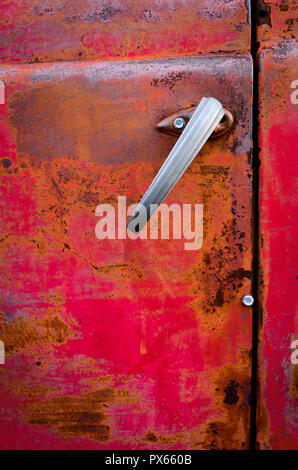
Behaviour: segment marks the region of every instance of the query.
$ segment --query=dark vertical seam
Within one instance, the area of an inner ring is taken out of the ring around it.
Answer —
[[[259,295],[260,275],[259,271],[260,267],[259,236],[260,234],[259,225],[259,168],[260,164],[259,155],[259,137],[258,133],[259,129],[258,125],[259,113],[259,74],[257,28],[258,16],[258,6],[256,0],[251,0],[251,53],[253,61],[253,101],[252,124],[252,140],[253,144],[252,157],[252,172],[253,176],[252,195],[252,231],[253,235],[252,288],[252,293],[254,298],[254,302],[252,314],[252,339],[251,362],[251,404],[250,427],[250,450],[256,450],[257,444],[257,417],[259,389],[258,347],[259,335],[260,302]]]

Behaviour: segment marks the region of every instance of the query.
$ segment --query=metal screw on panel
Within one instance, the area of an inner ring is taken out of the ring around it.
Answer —
[[[177,118],[175,119],[173,124],[176,129],[183,129],[181,128],[185,127],[185,123],[186,124],[184,119],[182,118]]]
[[[243,305],[248,306],[248,307],[252,306],[254,302],[254,298],[250,295],[245,295],[242,297],[242,301]]]

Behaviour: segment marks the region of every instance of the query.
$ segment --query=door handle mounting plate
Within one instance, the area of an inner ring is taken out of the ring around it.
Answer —
[[[197,107],[198,106],[193,106],[181,110],[165,118],[159,122],[156,126],[158,130],[164,133],[176,136],[179,136],[187,125],[189,121]],[[216,138],[224,134],[230,130],[233,125],[234,121],[234,117],[232,113],[227,109],[223,107],[224,115],[212,133],[210,137],[212,139]]]

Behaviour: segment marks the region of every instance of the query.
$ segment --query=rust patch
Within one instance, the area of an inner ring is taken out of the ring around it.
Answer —
[[[145,436],[145,440],[153,443],[158,441],[158,437],[151,431],[148,431],[146,435]]]
[[[163,445],[168,445],[181,444],[181,442],[184,442],[187,447],[188,443],[192,438],[193,434],[192,432],[188,433],[180,432],[173,434],[158,434],[158,435],[153,432],[149,430],[146,434],[143,440],[150,444],[154,444],[158,442]]]
[[[10,159],[6,158],[3,158],[2,160],[2,164],[4,168],[8,168],[10,167],[12,163]]]
[[[208,423],[202,445],[203,449],[220,450],[229,450],[244,449],[248,448],[249,442],[250,404],[250,379],[247,373],[235,368],[234,366],[226,366],[220,373],[216,382],[215,395],[218,407],[225,410],[225,420],[219,420]]]
[[[278,6],[280,11],[284,11],[284,12],[288,11],[289,7],[288,2],[288,0],[282,0],[282,3]]]
[[[232,220],[231,225],[224,224],[221,232],[218,236],[214,237],[214,242],[208,251],[205,251],[203,258],[203,265],[197,268],[192,268],[189,278],[193,284],[194,293],[200,293],[200,287],[192,280],[200,278],[200,285],[202,276],[203,276],[205,286],[208,291],[208,296],[205,297],[203,308],[203,312],[208,315],[217,312],[217,307],[221,307],[226,303],[230,303],[235,299],[243,285],[243,280],[251,280],[251,271],[238,266],[242,254],[246,249],[245,232],[236,228],[237,222],[236,218]]]
[[[65,16],[65,23],[70,24],[84,22],[88,23],[97,22],[107,22],[111,18],[123,11],[123,8],[115,7],[111,5],[103,5],[99,11],[92,11],[92,10],[87,13],[82,12],[78,11],[78,13],[74,15]]]
[[[185,74],[187,73],[183,71],[177,72],[172,71],[162,77],[155,79],[155,78],[151,81],[151,85],[154,87],[162,87],[169,88],[170,90],[174,90],[173,89],[178,82],[184,80],[187,75],[191,75],[191,73]]]
[[[265,24],[266,24],[271,27],[272,27],[271,18],[271,6],[266,3],[262,0],[257,0],[257,25],[259,26]]]
[[[50,310],[49,315],[41,319],[39,319],[32,317],[28,320],[23,318],[14,319],[9,322],[5,320],[3,313],[0,313],[0,337],[5,345],[5,349],[8,354],[13,354],[37,345],[58,345],[64,343],[69,339],[73,339],[75,337],[74,332],[67,323],[60,318],[58,314]]]
[[[236,404],[239,399],[238,393],[239,383],[234,380],[230,380],[229,384],[227,386],[224,390],[226,396],[224,400],[224,403],[231,404]]]
[[[36,425],[48,427],[52,430],[56,431],[64,437],[72,436],[81,437],[87,437],[90,439],[101,442],[108,441],[110,434],[110,425],[106,423],[108,416],[103,410],[115,401],[116,393],[113,389],[101,389],[103,390],[93,391],[82,395],[59,397],[55,397],[44,400],[40,403],[34,404],[33,408],[29,410],[26,422],[32,425]]]
[[[261,401],[260,392],[259,394],[258,403],[259,403],[257,411],[257,427],[258,433],[262,433],[262,437],[265,441],[266,440],[268,436],[269,426],[269,416],[265,403]],[[259,449],[260,447],[259,438],[258,440],[257,438],[257,442],[256,444]]]
[[[52,83],[44,87],[17,92],[11,98],[10,103],[10,120],[12,125],[16,130],[16,140],[18,153],[23,154],[31,154],[45,160],[54,159],[60,152],[67,157],[74,155],[80,150],[86,154],[89,150],[89,134],[96,131],[88,129],[82,130],[82,110],[88,99],[84,90],[89,87],[86,81],[80,82],[74,79],[69,79],[68,93],[63,83]],[[73,107],[79,110],[77,114],[70,118],[70,114]],[[72,133],[76,136],[75,140],[69,135]],[[53,179],[52,183],[59,192]],[[60,120],[62,112],[64,119]],[[50,92],[52,99],[48,98]]]
[[[293,370],[291,382],[290,387],[290,396],[293,398],[298,399],[298,365],[296,365]]]

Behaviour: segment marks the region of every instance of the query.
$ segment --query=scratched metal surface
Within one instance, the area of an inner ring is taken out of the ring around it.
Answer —
[[[0,4],[0,59],[1,63],[16,62],[49,62],[56,61],[94,59],[108,60],[181,56],[212,52],[248,53],[250,44],[249,4],[247,0],[218,1],[213,0],[127,0],[30,0],[10,0]]]
[[[251,57],[238,55],[234,57],[210,57],[132,62],[100,63],[85,62],[1,67],[1,78],[6,84],[6,104],[1,106],[1,259],[2,263],[0,335],[6,346],[6,365],[0,369],[1,418],[0,434],[1,448],[102,449],[244,449],[248,447],[250,401],[251,309],[242,306],[241,297],[251,290]],[[126,195],[129,203],[138,201],[175,142],[175,137],[160,133],[153,127],[163,118],[178,110],[198,103],[203,94],[216,97],[235,114],[235,124],[230,133],[208,142],[169,196],[167,203],[204,203],[204,244],[200,251],[184,251],[184,240],[97,240],[94,233],[97,219],[94,214],[97,205],[106,202],[116,205],[118,195]]]
[[[263,311],[263,321],[260,338],[261,345],[260,360],[261,391],[258,420],[259,440],[260,448],[285,449],[298,449],[297,419],[298,379],[298,366],[291,363],[291,342],[298,338],[297,289],[297,216],[297,135],[298,131],[297,116],[297,104],[291,103],[291,95],[294,91],[290,83],[297,78],[297,48],[292,41],[287,41],[263,51],[260,55],[260,145],[261,149],[260,213],[262,282],[261,287]]]

